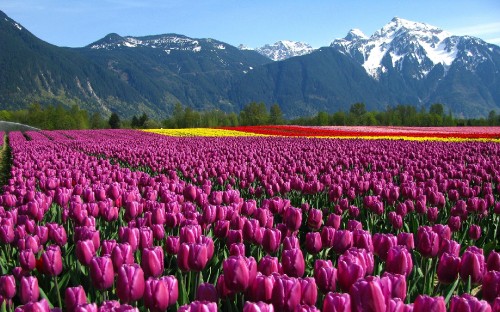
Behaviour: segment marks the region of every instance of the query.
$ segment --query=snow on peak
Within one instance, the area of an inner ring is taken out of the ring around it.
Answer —
[[[265,56],[275,61],[280,61],[291,57],[304,55],[313,52],[314,50],[309,44],[301,42],[286,40],[282,40],[270,45],[268,44],[260,48],[257,48],[256,51]]]
[[[404,61],[416,64],[419,68],[420,74],[415,78],[420,79],[426,76],[435,65],[441,64],[447,69],[455,59],[457,54],[456,41],[450,40],[451,34],[436,27],[425,23],[415,22],[396,17],[387,24],[377,31],[370,37],[363,36],[363,33],[352,29],[345,38],[335,40],[330,46],[335,47],[341,52],[350,55],[364,67],[368,74],[377,79],[382,74],[387,72],[387,65],[382,65],[383,60],[389,55],[392,63],[392,67],[401,70]]]
[[[359,39],[366,39],[368,38],[361,30],[357,29],[351,29],[348,33],[346,37],[343,39],[351,41]]]
[[[254,50],[254,49],[247,46],[243,44],[240,44],[237,48],[240,50]]]

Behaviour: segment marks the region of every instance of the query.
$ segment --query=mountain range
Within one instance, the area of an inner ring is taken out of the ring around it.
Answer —
[[[44,105],[60,103],[64,105],[78,104],[82,108],[108,115],[114,111],[124,117],[145,113],[152,117],[163,118],[169,115],[177,102],[198,110],[217,109],[228,112],[237,112],[250,102],[278,103],[287,118],[312,115],[320,111],[334,112],[348,109],[353,103],[364,102],[368,110],[382,110],[398,104],[410,104],[424,109],[437,102],[442,103],[454,116],[471,117],[484,117],[492,110],[500,111],[500,48],[475,37],[465,36],[454,36],[441,29],[426,24],[395,18],[371,36],[366,36],[360,30],[352,29],[345,38],[334,40],[330,46],[314,49],[308,44],[286,40],[255,49],[236,47],[214,39],[198,39],[176,34],[135,37],[111,34],[82,48],[70,48],[54,46],[39,39],[18,23],[0,11],[0,109],[20,109],[36,101]]]

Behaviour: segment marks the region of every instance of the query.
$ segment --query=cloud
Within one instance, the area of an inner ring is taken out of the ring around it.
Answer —
[[[479,35],[495,34],[500,33],[500,22],[496,22],[492,23],[488,23],[469,26],[457,28],[451,30],[449,31],[455,34],[466,35],[481,36]]]

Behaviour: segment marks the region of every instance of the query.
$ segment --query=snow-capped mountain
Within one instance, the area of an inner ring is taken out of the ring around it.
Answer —
[[[395,17],[386,25],[369,37],[365,36],[360,30],[351,30],[345,38],[336,40],[330,45],[343,53],[349,55],[362,65],[368,74],[378,80],[382,75],[393,69],[399,72],[406,72],[411,78],[419,80],[424,78],[439,64],[443,66],[445,75],[452,64],[457,60],[464,63],[469,70],[473,70],[482,62],[490,58],[494,50],[498,51],[498,47],[489,44],[477,38],[465,36],[455,36],[443,30],[425,23],[414,22]],[[477,45],[488,47],[478,50]]]
[[[292,57],[305,55],[310,53],[314,51],[314,50],[309,44],[301,42],[285,40],[281,40],[271,45],[267,44],[265,46],[255,49],[259,53],[275,61],[279,61],[287,59]]]
[[[87,46],[88,48],[95,49],[104,49],[111,50],[124,47],[128,48],[147,47],[162,50],[169,54],[172,50],[183,51],[200,52],[204,44],[208,44],[208,48],[222,50],[226,49],[227,44],[213,39],[195,39],[176,34],[169,34],[140,37],[127,36],[123,37],[117,34],[110,34],[102,39]]]

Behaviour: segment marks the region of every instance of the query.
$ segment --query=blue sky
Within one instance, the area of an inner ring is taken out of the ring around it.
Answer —
[[[40,38],[50,43],[61,46],[80,47],[91,43],[113,32],[123,35],[130,35],[134,36],[176,33],[196,38],[213,38],[233,45],[244,44],[250,47],[257,47],[280,40],[293,40],[307,42],[315,48],[328,45],[333,39],[343,37],[352,28],[357,28],[370,35],[387,23],[395,16],[415,21],[424,22],[444,29],[458,35],[469,34],[500,46],[500,0],[454,0],[424,0],[420,1],[386,0],[368,1],[354,0],[348,1],[328,0],[247,0],[45,0],[1,0],[0,9]]]

